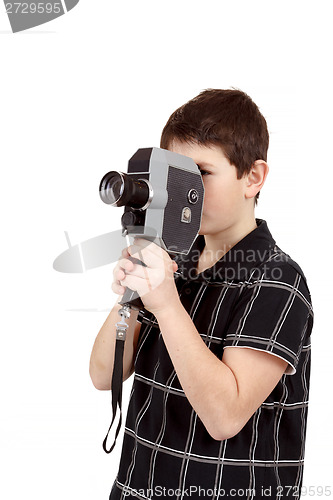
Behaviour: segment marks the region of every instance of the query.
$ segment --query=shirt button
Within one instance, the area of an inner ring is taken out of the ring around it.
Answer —
[[[189,295],[191,293],[191,289],[192,288],[188,287],[184,289],[185,294]]]

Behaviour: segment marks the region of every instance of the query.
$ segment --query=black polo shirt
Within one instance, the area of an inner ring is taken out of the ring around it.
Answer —
[[[229,496],[242,499],[299,497],[302,482],[309,389],[310,363],[310,338],[313,316],[310,294],[303,273],[297,264],[276,246],[265,221],[257,220],[258,227],[237,244],[211,268],[198,275],[195,271],[199,256],[204,246],[204,236],[198,236],[189,255],[176,258],[179,267],[175,278],[181,301],[206,345],[219,359],[223,359],[223,350],[231,346],[266,351],[287,361],[289,366],[273,391],[236,436],[222,441],[213,440],[185,396],[165,346],[156,318],[146,310],[140,312],[139,319],[142,323],[135,363],[135,374],[129,405],[119,471],[110,495],[110,499],[135,498],[149,499],[170,498],[181,500],[185,497],[218,499]]]

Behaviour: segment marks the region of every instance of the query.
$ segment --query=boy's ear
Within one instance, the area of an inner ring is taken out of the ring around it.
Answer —
[[[247,176],[246,181],[246,186],[245,197],[249,199],[255,197],[260,190],[263,186],[267,176],[269,169],[268,164],[263,160],[256,160],[253,164],[250,172]]]

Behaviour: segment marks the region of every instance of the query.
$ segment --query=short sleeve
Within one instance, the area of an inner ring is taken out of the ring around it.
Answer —
[[[275,272],[266,272],[260,280],[248,284],[242,289],[234,307],[224,341],[224,347],[236,347],[250,348],[268,352],[281,358],[289,363],[285,373],[290,375],[295,373],[304,343],[308,341],[311,333],[313,316],[310,296],[304,276],[288,264],[283,264],[280,268],[275,268]],[[280,277],[275,280],[272,275]]]

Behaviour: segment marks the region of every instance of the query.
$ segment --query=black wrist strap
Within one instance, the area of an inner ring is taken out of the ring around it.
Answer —
[[[123,304],[121,309],[118,312],[121,319],[116,325],[116,336],[113,371],[111,383],[111,388],[112,420],[106,436],[103,442],[103,448],[106,453],[110,453],[115,448],[116,440],[120,430],[122,421],[122,395],[123,373],[123,365],[124,347],[128,325],[125,320],[125,318],[129,318],[131,308],[129,304]],[[114,441],[110,449],[108,450],[106,445],[110,430],[115,420],[117,409],[118,404],[120,413],[119,420],[116,430]]]
[[[111,453],[115,446],[117,437],[119,433],[121,427],[122,419],[122,394],[123,372],[123,366],[124,340],[117,339],[115,346],[114,366],[111,385],[112,409],[112,420],[106,436],[103,442],[103,448],[106,453]],[[114,423],[117,411],[117,404],[119,407],[120,414],[119,417],[119,421],[116,430],[114,441],[110,449],[107,449],[107,445],[106,445],[110,430]]]

